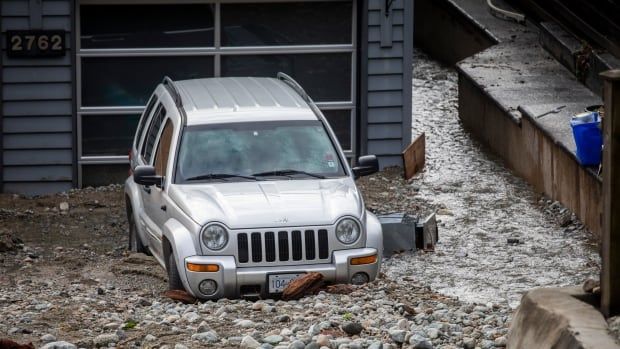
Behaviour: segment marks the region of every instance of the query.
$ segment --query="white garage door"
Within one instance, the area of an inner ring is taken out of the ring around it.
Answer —
[[[280,70],[294,77],[317,103],[331,124],[348,156],[355,154],[356,62],[356,1],[173,1],[117,1],[81,0],[77,10],[77,63],[78,151],[80,182],[82,186],[102,184],[117,181],[127,174],[127,154],[139,116],[155,86],[166,74],[175,80],[219,76],[274,76]]]

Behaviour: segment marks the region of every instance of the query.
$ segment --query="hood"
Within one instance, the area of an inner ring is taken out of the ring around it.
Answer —
[[[347,215],[361,218],[363,207],[362,200],[353,180],[349,177],[337,179],[272,181],[223,183],[177,184],[169,186],[169,197],[188,215],[200,225],[213,221],[222,222],[231,229],[277,227],[333,224],[338,218]]]

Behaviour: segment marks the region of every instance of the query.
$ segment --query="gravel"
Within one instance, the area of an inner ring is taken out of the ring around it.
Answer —
[[[46,348],[88,348],[117,346],[124,348],[159,347],[170,349],[201,348],[351,349],[356,348],[388,349],[405,348],[493,348],[505,346],[511,315],[523,292],[531,287],[579,284],[588,276],[597,276],[600,262],[587,232],[560,204],[539,196],[469,138],[456,118],[456,74],[416,52],[414,76],[414,133],[427,132],[427,167],[411,181],[402,180],[400,169],[391,168],[358,181],[368,208],[377,213],[404,212],[415,215],[438,212],[440,241],[433,252],[403,252],[383,261],[382,271],[376,282],[356,287],[347,295],[321,293],[295,301],[263,300],[256,302],[226,299],[183,305],[161,296],[166,287],[166,274],[152,257],[128,253],[122,188],[118,186],[74,190],[58,195],[33,198],[0,194],[0,225],[10,230],[0,231],[0,240],[11,246],[0,252],[0,307],[3,311],[0,336]]]

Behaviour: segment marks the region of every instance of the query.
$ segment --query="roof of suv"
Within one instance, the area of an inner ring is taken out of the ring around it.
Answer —
[[[183,108],[187,112],[187,125],[211,123],[284,120],[316,120],[317,118],[304,99],[292,88],[284,82],[274,78],[234,77],[210,78],[175,81],[174,85],[180,94]]]

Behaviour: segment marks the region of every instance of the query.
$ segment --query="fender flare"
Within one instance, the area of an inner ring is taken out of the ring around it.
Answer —
[[[382,228],[380,222],[376,216],[372,213],[370,211],[366,211],[366,247],[376,248],[378,252],[378,262],[381,263],[383,252],[383,235]]]
[[[126,181],[124,186],[125,198],[125,204],[127,205],[128,201],[131,206],[131,210],[139,237],[144,245],[145,246],[149,245],[146,233],[142,224],[141,223],[139,215],[136,213],[143,211],[143,207],[139,189],[137,184],[134,182],[132,177],[129,177]],[[129,214],[129,207],[126,206],[126,214]]]
[[[186,290],[190,293],[192,293],[185,270],[185,258],[188,257],[197,255],[194,239],[191,232],[182,224],[178,221],[171,218],[164,225],[162,233],[163,236],[162,241],[164,256],[164,262],[167,268],[169,254],[173,253],[176,259],[176,262],[179,275]]]

